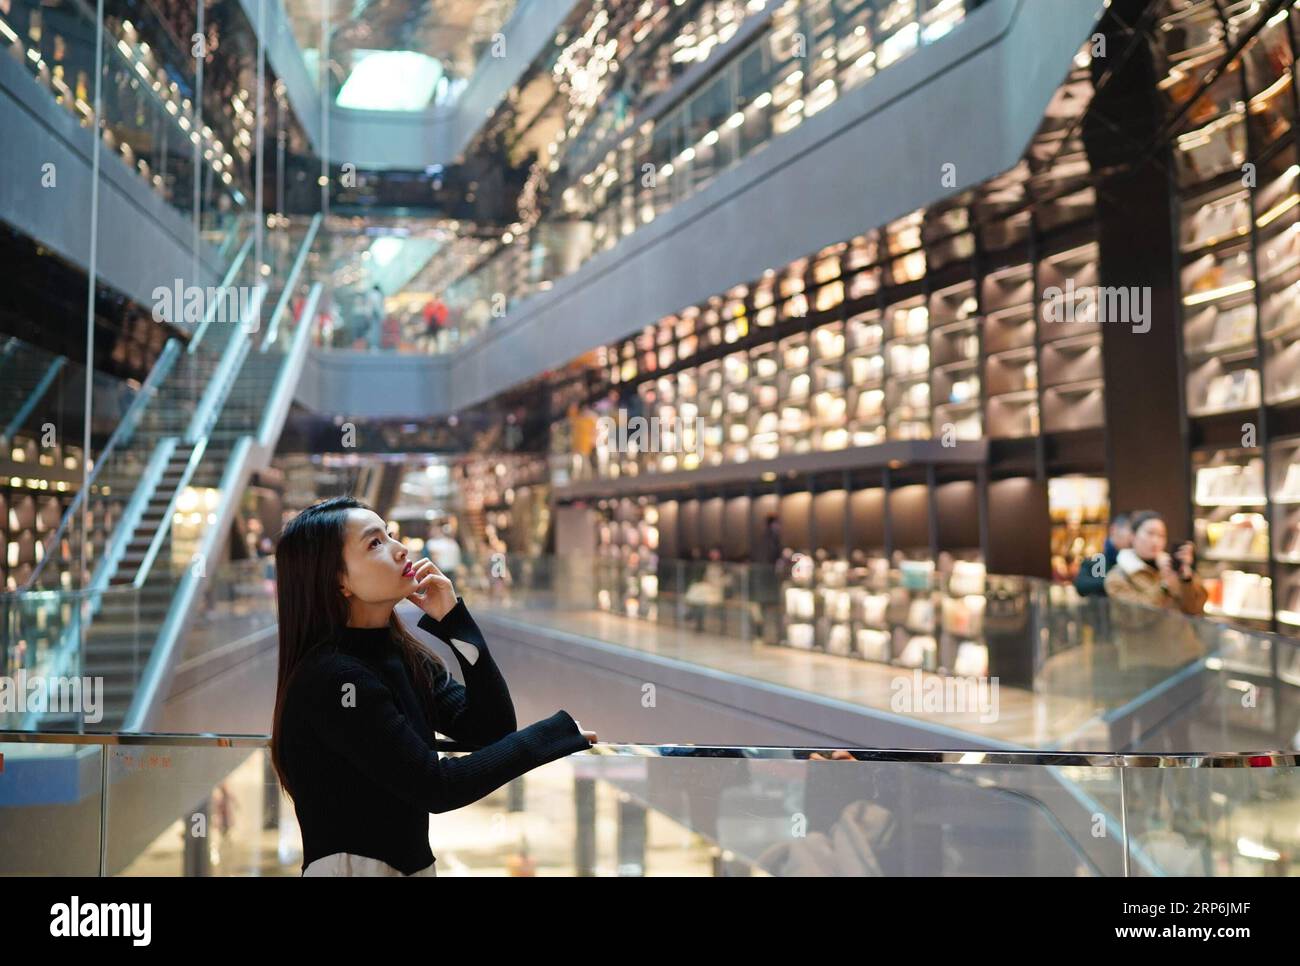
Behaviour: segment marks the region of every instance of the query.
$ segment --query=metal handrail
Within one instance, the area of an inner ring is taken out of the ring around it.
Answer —
[[[311,220],[305,234],[297,256],[284,283],[281,293],[268,324],[268,328],[262,340],[260,351],[265,353],[278,337],[281,319],[295,288],[322,221],[322,215],[318,212]]]
[[[610,757],[661,758],[711,758],[765,760],[808,760],[812,753],[828,756],[835,752],[848,752],[857,762],[878,763],[945,764],[954,765],[1006,765],[1059,767],[1130,768],[1279,768],[1300,766],[1300,752],[1278,751],[1145,754],[1041,751],[1029,750],[942,750],[809,746],[755,746],[601,742],[579,753]],[[0,730],[0,744],[80,744],[102,746],[269,747],[270,734],[171,733],[159,732],[109,732],[101,733],[10,731]],[[438,751],[477,751],[477,746],[441,739],[432,744]]]
[[[75,518],[102,468],[118,445],[132,434],[142,412],[152,398],[159,384],[169,373],[179,352],[179,341],[170,338],[160,354],[159,358],[141,386],[123,418],[114,431],[105,447],[94,462],[91,472],[64,514],[59,526],[46,543],[44,553],[25,582],[17,589],[21,593],[31,589],[51,556],[52,548],[57,547],[68,527],[70,521]],[[83,459],[89,455],[83,454]]]
[[[203,319],[193,333],[187,348],[189,354],[195,353],[205,334],[216,314],[223,298],[213,300],[208,306]],[[228,289],[242,267],[253,246],[255,239],[251,236],[245,241],[219,286],[219,290],[223,293]]]
[[[266,285],[257,285],[245,316],[240,319],[240,324],[225,348],[216,369],[210,377],[208,385],[195,410],[184,436],[187,443],[195,443],[208,436],[217,420],[249,350],[249,323],[259,316],[266,293]]]
[[[289,349],[281,366],[281,371],[264,412],[257,437],[261,446],[272,447],[274,442],[271,438],[272,428],[282,424],[292,402],[292,397],[297,387],[297,378],[288,378],[295,359],[301,359],[305,351],[313,326],[322,290],[321,283],[316,283],[310,290],[302,310],[302,314]]]

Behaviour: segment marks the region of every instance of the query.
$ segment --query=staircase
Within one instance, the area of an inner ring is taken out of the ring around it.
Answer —
[[[123,554],[109,580],[110,586],[132,585],[142,570],[146,573],[159,548],[155,545],[164,526],[172,514],[174,502],[185,482],[191,457],[201,451],[198,444],[178,443],[167,458],[157,484],[153,489]]]
[[[152,648],[157,630],[165,622],[175,591],[174,582],[161,575],[150,576],[139,590],[131,594],[108,597],[87,629],[81,674],[103,680],[103,719],[88,730],[113,731],[122,730],[137,685]]]
[[[256,460],[268,461],[281,425],[267,415],[272,408],[282,421],[291,394],[292,364],[300,365],[314,315],[315,294],[305,330],[297,330],[278,286],[269,292],[260,286],[250,305],[262,322],[255,327],[206,319],[188,346],[172,348],[125,436],[102,460],[86,498],[91,524],[86,536],[91,576],[88,587],[63,611],[62,666],[55,672],[103,678],[103,719],[86,730],[125,730],[150,709],[141,704],[142,695],[155,702],[174,665],[184,628],[197,608],[211,569],[204,561],[217,561],[241,491]],[[223,491],[216,513],[203,506],[195,551],[173,551],[173,523],[188,486]],[[293,271],[277,281],[295,285],[319,222],[316,218],[306,233],[300,226],[295,241],[303,244]],[[78,543],[80,504],[73,504],[61,529]],[[224,286],[255,283],[251,270],[239,272],[240,258]],[[78,610],[88,622],[81,649],[75,616]],[[58,575],[38,572],[46,586],[57,585]],[[40,726],[56,727],[54,716],[45,715]]]

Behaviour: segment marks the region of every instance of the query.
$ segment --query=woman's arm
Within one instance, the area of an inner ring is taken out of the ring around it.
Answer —
[[[1178,602],[1180,610],[1185,614],[1193,616],[1199,616],[1203,614],[1208,594],[1200,577],[1193,573],[1189,580],[1182,581],[1181,591]]]
[[[480,750],[461,757],[441,758],[404,716],[387,685],[364,663],[345,655],[332,655],[300,682],[304,711],[319,739],[377,785],[404,800],[438,814],[472,803],[534,768],[591,746],[565,710],[525,728],[502,737]]]
[[[485,639],[461,597],[441,621],[427,614],[421,616],[417,626],[445,642],[454,651],[466,684],[460,684],[448,672],[440,676],[434,686],[432,697],[437,716],[436,727],[442,733],[455,740],[478,745],[488,744],[518,729],[516,711],[506,682],[488,649]]]

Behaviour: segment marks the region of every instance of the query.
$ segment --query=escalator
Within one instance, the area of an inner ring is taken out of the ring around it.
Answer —
[[[50,713],[28,713],[22,727],[91,727],[96,731],[128,728],[133,707],[137,718],[146,717],[173,665],[194,603],[209,577],[209,562],[219,559],[222,540],[248,475],[273,452],[314,318],[319,289],[306,290],[304,270],[320,226],[320,218],[287,226],[268,242],[265,280],[255,277],[252,239],[245,242],[217,293],[187,345],[170,341],[132,407],[95,464],[86,494],[85,577],[69,588],[54,566],[36,568],[23,591],[7,606],[15,639],[39,639],[23,662],[48,674],[75,675],[103,682],[103,718],[94,724]],[[75,560],[82,554],[81,497],[65,515],[54,541],[68,536]],[[138,689],[152,667],[150,696],[141,705]]]

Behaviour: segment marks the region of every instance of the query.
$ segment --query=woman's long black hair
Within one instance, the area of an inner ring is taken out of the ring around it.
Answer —
[[[272,762],[283,787],[292,795],[285,778],[281,756],[282,712],[287,686],[295,670],[312,651],[328,643],[347,623],[350,609],[338,583],[346,569],[343,554],[347,511],[371,508],[350,496],[330,498],[304,509],[285,526],[276,548],[279,662],[271,744]],[[446,672],[445,665],[438,656],[425,649],[403,628],[395,612],[389,619],[390,632],[425,708],[431,715],[430,698],[436,676]]]

